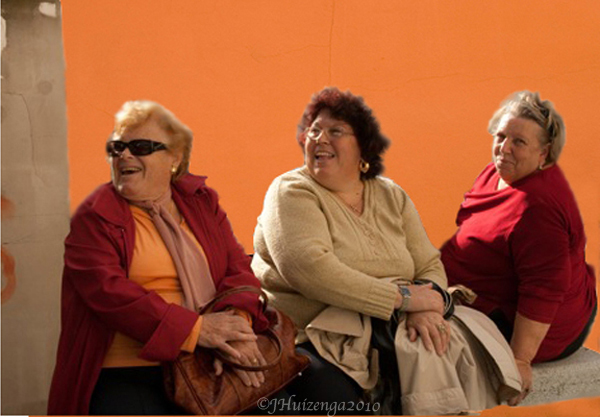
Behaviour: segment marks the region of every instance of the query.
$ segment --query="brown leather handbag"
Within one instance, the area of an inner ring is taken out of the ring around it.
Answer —
[[[287,385],[309,365],[310,361],[308,357],[295,353],[295,343],[296,329],[291,319],[276,309],[267,306],[267,296],[261,289],[250,286],[241,286],[219,294],[201,310],[200,314],[210,313],[216,304],[231,295],[242,292],[251,292],[259,294],[263,300],[263,309],[270,323],[268,330],[258,335],[257,345],[268,364],[263,366],[243,366],[230,361],[216,350],[197,347],[193,353],[182,352],[175,361],[163,363],[164,380],[167,396],[176,404],[193,415],[230,415],[242,413],[256,407],[258,400],[263,397],[269,397]],[[250,371],[264,371],[265,381],[259,388],[246,386],[234,373],[232,367]],[[215,376],[214,365],[215,356],[223,361],[224,369],[221,375]]]

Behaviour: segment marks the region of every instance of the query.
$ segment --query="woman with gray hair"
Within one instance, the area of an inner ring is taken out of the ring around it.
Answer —
[[[597,307],[594,271],[585,261],[586,239],[582,220],[573,192],[557,162],[565,142],[565,129],[562,119],[549,100],[541,100],[538,93],[521,91],[505,100],[489,122],[488,131],[493,136],[492,161],[478,176],[471,190],[466,193],[456,219],[458,230],[442,247],[442,258],[450,285],[464,284],[479,294],[473,306],[486,314],[493,320],[510,343],[524,383],[522,394],[513,400],[513,405],[522,400],[532,388],[532,363],[554,360],[566,357],[581,347],[593,323]]]

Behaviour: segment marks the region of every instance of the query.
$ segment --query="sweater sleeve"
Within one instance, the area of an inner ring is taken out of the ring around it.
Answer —
[[[319,301],[325,304],[347,309],[383,319],[389,319],[393,310],[397,289],[395,285],[374,278],[350,267],[340,261],[334,253],[328,222],[318,195],[308,184],[300,180],[285,180],[280,177],[274,181],[266,195],[264,209],[259,221],[264,239],[264,248],[257,247],[258,252],[263,250],[267,251],[279,274],[286,283],[307,298]]]
[[[443,288],[447,288],[447,279],[443,265],[440,259],[440,252],[433,246],[428,237],[415,206],[411,199],[400,187],[395,186],[398,203],[400,206],[403,223],[403,227],[406,235],[406,244],[414,262],[415,268],[414,279],[427,279],[435,282]]]
[[[514,228],[509,242],[518,279],[518,312],[529,319],[545,323],[552,322],[570,284],[571,279],[569,253],[569,237],[565,220],[559,210],[554,209],[551,205],[538,203],[527,208]]]
[[[71,223],[71,231],[65,242],[65,268],[64,279],[68,280],[86,306],[108,327],[133,338],[144,344],[140,357],[152,361],[173,360],[179,354],[181,346],[190,333],[198,318],[197,314],[182,307],[167,303],[157,294],[128,279],[125,272],[126,260],[120,255],[123,251],[118,242],[124,238],[124,231],[117,229],[111,229],[94,212],[77,213]]]

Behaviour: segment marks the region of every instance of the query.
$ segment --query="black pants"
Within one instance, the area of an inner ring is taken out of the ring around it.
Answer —
[[[399,323],[400,313],[396,309],[388,321],[371,317],[371,320],[373,333],[371,339],[371,345],[379,352],[379,367],[380,377],[377,385],[373,392],[373,400],[381,406],[381,413],[391,415],[402,415],[401,394],[401,390],[398,364],[395,347],[395,336]]]
[[[335,406],[337,415],[366,415],[368,406],[363,399],[363,392],[359,385],[338,368],[321,358],[309,342],[297,348],[298,352],[311,357],[311,365],[285,389],[270,397],[269,402],[259,402],[259,407],[246,414],[253,415],[325,415]],[[90,415],[182,415],[187,413],[169,401],[164,391],[162,371],[159,366],[151,367],[105,368],[101,372],[90,401]]]
[[[375,402],[370,404],[363,390],[356,382],[337,367],[321,357],[311,343],[307,342],[297,346],[297,352],[311,357],[311,365],[303,374],[288,386],[285,391],[293,403],[292,407],[296,407],[295,414],[310,415],[327,415],[336,406],[336,415],[366,415],[379,414],[383,411],[397,415],[401,415],[399,373],[395,354],[394,339],[398,323],[397,317],[393,316],[391,320],[387,321],[371,318],[373,333],[371,341],[373,347],[379,351],[380,383],[374,391],[375,397]],[[307,404],[314,404],[325,405],[329,409],[305,410]],[[283,414],[286,410],[277,410],[277,414]]]
[[[550,360],[551,361],[563,359],[571,355],[581,348],[590,332],[597,313],[597,303],[596,303],[588,321],[577,338],[571,343],[556,357]],[[496,325],[506,340],[510,343],[513,331],[513,324],[504,315],[501,310],[497,309],[488,314],[488,316]]]
[[[276,414],[315,415],[327,415],[328,413],[338,415],[365,415],[372,414],[372,408],[365,399],[363,390],[356,382],[337,367],[321,357],[309,341],[297,346],[297,351],[310,357],[311,363],[309,367],[285,389],[292,403],[291,407],[296,410],[290,410],[285,406],[281,413],[277,410]]]
[[[311,343],[309,342],[297,346],[297,351],[310,357],[312,363],[302,374],[283,390],[271,397],[268,402],[263,402],[247,414],[254,415],[348,415],[370,415],[378,411],[366,398],[362,389],[356,382],[337,367],[321,357]],[[161,367],[107,368],[102,370],[92,396],[90,404],[90,415],[181,415],[186,413],[168,400],[164,391]],[[381,371],[383,375],[394,375],[393,380],[398,381],[395,357],[386,351],[385,344],[386,336],[373,341],[374,346],[380,350]],[[384,321],[374,321],[374,335],[376,329],[383,326],[386,332],[391,331]]]
[[[102,369],[91,398],[89,415],[181,415],[186,413],[169,401],[165,394],[161,367],[157,366],[149,367],[107,368]]]

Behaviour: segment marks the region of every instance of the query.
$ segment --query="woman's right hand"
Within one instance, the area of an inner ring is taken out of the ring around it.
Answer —
[[[441,295],[437,291],[433,290],[433,285],[431,283],[424,285],[409,285],[406,287],[410,290],[411,296],[407,308],[405,311],[408,312],[433,311],[442,314],[444,313],[444,301]],[[399,308],[402,303],[402,296],[399,291],[395,308]]]
[[[255,341],[257,338],[247,320],[235,314],[235,311],[223,311],[225,312],[210,313],[203,315],[201,328],[197,343],[200,347],[219,349],[225,353],[237,359],[241,358],[242,354],[227,342],[242,341]]]
[[[260,351],[256,342],[254,341],[237,341],[230,344],[243,355],[241,358],[237,359],[229,357],[228,359],[233,362],[248,366],[267,365],[267,362]],[[265,377],[263,371],[246,371],[233,367],[234,372],[242,381],[247,386],[259,387],[265,382]],[[216,357],[214,363],[215,372],[217,376],[221,375],[223,371],[223,364],[221,360]]]
[[[436,312],[430,311],[421,311],[407,314],[406,327],[408,331],[409,341],[416,342],[417,338],[420,336],[427,351],[434,351],[440,356],[445,354],[450,343],[451,327],[449,323],[444,320],[442,315]]]

